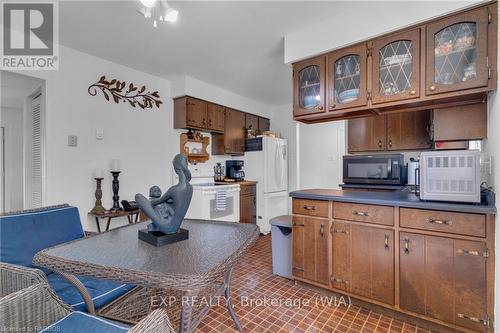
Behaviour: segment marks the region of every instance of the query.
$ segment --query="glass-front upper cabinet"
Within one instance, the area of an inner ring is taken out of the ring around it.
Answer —
[[[294,64],[293,69],[294,93],[294,116],[306,115],[311,114],[325,112],[325,56],[318,57]]]
[[[329,110],[333,111],[345,108],[349,108],[363,106],[367,105],[367,48],[365,43],[330,53],[327,57],[328,65],[328,94]]]
[[[426,37],[426,94],[434,94],[486,86],[488,82],[487,41],[488,8],[481,8],[476,10],[444,19],[428,25]]]
[[[372,45],[373,72],[372,79],[372,103],[374,104],[416,98],[420,96],[420,29],[418,28],[413,30],[375,39]]]

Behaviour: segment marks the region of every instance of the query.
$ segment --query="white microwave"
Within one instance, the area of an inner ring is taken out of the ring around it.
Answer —
[[[457,202],[480,203],[480,190],[481,186],[480,177],[480,152],[476,150],[455,150],[453,151],[442,151],[422,152],[420,155],[420,199],[424,200]]]

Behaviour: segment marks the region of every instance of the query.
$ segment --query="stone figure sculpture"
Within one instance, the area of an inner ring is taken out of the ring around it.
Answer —
[[[148,231],[159,231],[165,234],[172,234],[178,231],[186,213],[189,207],[193,192],[192,185],[189,183],[191,179],[191,174],[188,168],[188,163],[185,155],[177,154],[173,160],[174,169],[179,178],[178,184],[171,187],[162,195],[161,189],[157,186],[150,187],[150,200],[141,194],[136,194],[135,200],[144,214],[150,218],[152,222],[148,227]]]

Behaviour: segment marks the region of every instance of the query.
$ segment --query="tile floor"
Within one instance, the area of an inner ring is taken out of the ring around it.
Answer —
[[[348,307],[343,304],[348,300],[337,298],[320,298],[324,295],[297,285],[290,280],[272,275],[271,242],[270,236],[261,236],[253,247],[244,256],[235,269],[233,279],[232,297],[236,312],[243,327],[243,332],[331,332],[366,333],[370,332],[411,333],[429,333],[429,331],[408,323],[353,305]],[[213,308],[199,326],[197,332],[236,332],[231,319],[225,307],[221,305]],[[330,300],[330,304],[325,303]],[[291,302],[301,302],[300,304]]]

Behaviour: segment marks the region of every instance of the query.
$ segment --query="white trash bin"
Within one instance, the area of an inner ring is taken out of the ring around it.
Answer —
[[[270,222],[271,226],[272,248],[272,252],[273,274],[292,279],[292,219],[292,215],[282,215],[271,219]]]

